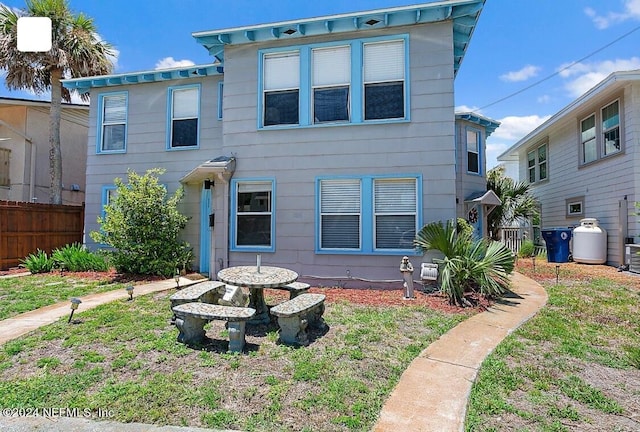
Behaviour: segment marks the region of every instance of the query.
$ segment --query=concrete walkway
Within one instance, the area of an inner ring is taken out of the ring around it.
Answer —
[[[380,417],[373,430],[377,432],[446,432],[463,431],[467,404],[471,388],[483,360],[505,337],[533,316],[547,302],[547,295],[543,288],[534,281],[517,273],[513,273],[513,294],[484,312],[465,320],[426,348],[408,367],[382,409]],[[97,431],[158,432],[198,432],[212,429],[189,428],[140,424],[121,424],[113,422],[96,422],[88,419],[59,417],[54,419],[40,417],[32,418],[4,417],[0,416],[0,430],[13,432],[60,431],[90,432]],[[20,315],[0,322],[0,344],[25,334],[41,326],[53,323],[70,312],[70,302],[53,305]],[[119,290],[82,297],[79,312],[112,301],[126,299],[129,295],[123,290]],[[172,289],[175,285],[175,281],[168,280],[136,286],[135,296]],[[179,286],[186,286],[199,282],[182,278]]]
[[[515,272],[512,277],[512,295],[483,312],[464,321],[431,344],[413,361],[401,377],[400,381],[383,407],[378,421],[374,428],[374,432],[398,432],[403,431],[420,432],[425,431],[452,432],[463,431],[467,405],[472,385],[483,361],[505,337],[536,314],[547,301],[546,291],[536,281]]]

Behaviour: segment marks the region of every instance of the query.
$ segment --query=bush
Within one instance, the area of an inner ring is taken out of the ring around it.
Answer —
[[[52,252],[51,258],[53,262],[53,267],[73,272],[90,271],[107,271],[109,267],[104,257],[100,255],[92,253],[79,243],[75,243],[57,249]]]
[[[524,258],[526,258],[531,257],[535,255],[535,246],[532,240],[524,240],[521,245],[518,253],[519,257]]]
[[[21,261],[22,265],[28,270],[32,273],[46,273],[51,271],[53,267],[53,260],[50,259],[44,251],[38,249],[36,253],[28,255],[25,259]]]
[[[426,225],[417,233],[414,243],[418,249],[424,252],[428,250],[438,250],[444,255],[444,259],[434,261],[438,263],[438,279],[442,292],[448,297],[451,304],[465,305],[463,299],[464,293],[469,291],[478,292],[482,295],[488,297],[498,296],[504,293],[510,282],[508,276],[514,269],[514,258],[510,250],[501,243],[484,239],[474,240],[471,231],[459,228],[454,220],[446,223],[436,222]]]
[[[111,264],[120,272],[150,275],[172,276],[177,269],[188,269],[193,258],[193,253],[189,244],[178,239],[180,232],[185,228],[188,218],[180,213],[177,207],[184,194],[180,187],[173,196],[169,197],[166,189],[158,180],[165,170],[156,168],[147,171],[145,175],[140,175],[132,171],[128,171],[128,181],[127,185],[119,178],[115,179],[116,193],[110,204],[105,207],[105,216],[97,218],[102,230],[90,233],[94,241],[110,246],[114,249],[108,252]]]

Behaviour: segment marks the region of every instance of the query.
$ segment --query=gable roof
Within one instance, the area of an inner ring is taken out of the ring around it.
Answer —
[[[518,151],[530,141],[540,135],[555,124],[570,115],[581,109],[597,97],[607,92],[615,92],[631,81],[640,81],[640,69],[636,70],[613,72],[606,78],[575,100],[555,114],[496,158],[500,161],[508,161],[510,156],[516,156]]]
[[[317,35],[363,31],[372,29],[448,21],[453,21],[454,58],[454,77],[460,66],[483,7],[485,0],[450,0],[407,6],[328,16],[217,30],[193,32],[192,36],[201,44],[220,62],[224,63],[224,45],[234,45],[277,40],[294,39]]]

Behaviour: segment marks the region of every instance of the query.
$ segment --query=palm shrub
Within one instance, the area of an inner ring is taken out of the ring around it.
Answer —
[[[22,265],[33,274],[40,273],[46,273],[51,271],[53,267],[53,260],[50,259],[45,251],[38,249],[36,253],[29,254],[25,259],[21,261]]]
[[[51,255],[51,259],[53,262],[53,267],[75,272],[86,271],[107,271],[109,267],[104,256],[90,252],[84,246],[79,243],[75,243],[54,250]]]
[[[485,239],[474,240],[472,233],[469,229],[458,229],[459,221],[448,221],[444,224],[440,222],[434,222],[424,226],[416,235],[414,245],[424,253],[429,250],[437,250],[443,254],[445,258],[433,260],[438,264],[438,279],[441,290],[448,298],[451,304],[465,305],[464,296],[465,292],[477,292],[486,297],[492,297],[502,295],[509,286],[509,275],[514,269],[514,258],[510,250],[501,243]]]
[[[164,169],[155,168],[147,171],[143,176],[133,171],[128,171],[128,184],[119,178],[115,179],[116,190],[113,199],[105,208],[104,216],[97,219],[102,229],[90,233],[93,241],[110,246],[112,250],[108,252],[111,264],[120,272],[150,275],[172,276],[178,268],[188,268],[193,258],[193,253],[189,244],[179,239],[180,232],[186,227],[188,218],[179,212],[178,205],[184,194],[183,189],[179,188],[171,197],[163,185],[159,183],[159,176],[164,173]]]

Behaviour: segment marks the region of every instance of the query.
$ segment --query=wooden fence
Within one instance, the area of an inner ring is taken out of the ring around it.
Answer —
[[[49,253],[55,249],[71,243],[83,241],[84,211],[84,204],[80,206],[59,205],[4,201],[0,201],[0,270],[18,266],[25,257],[39,249]]]

